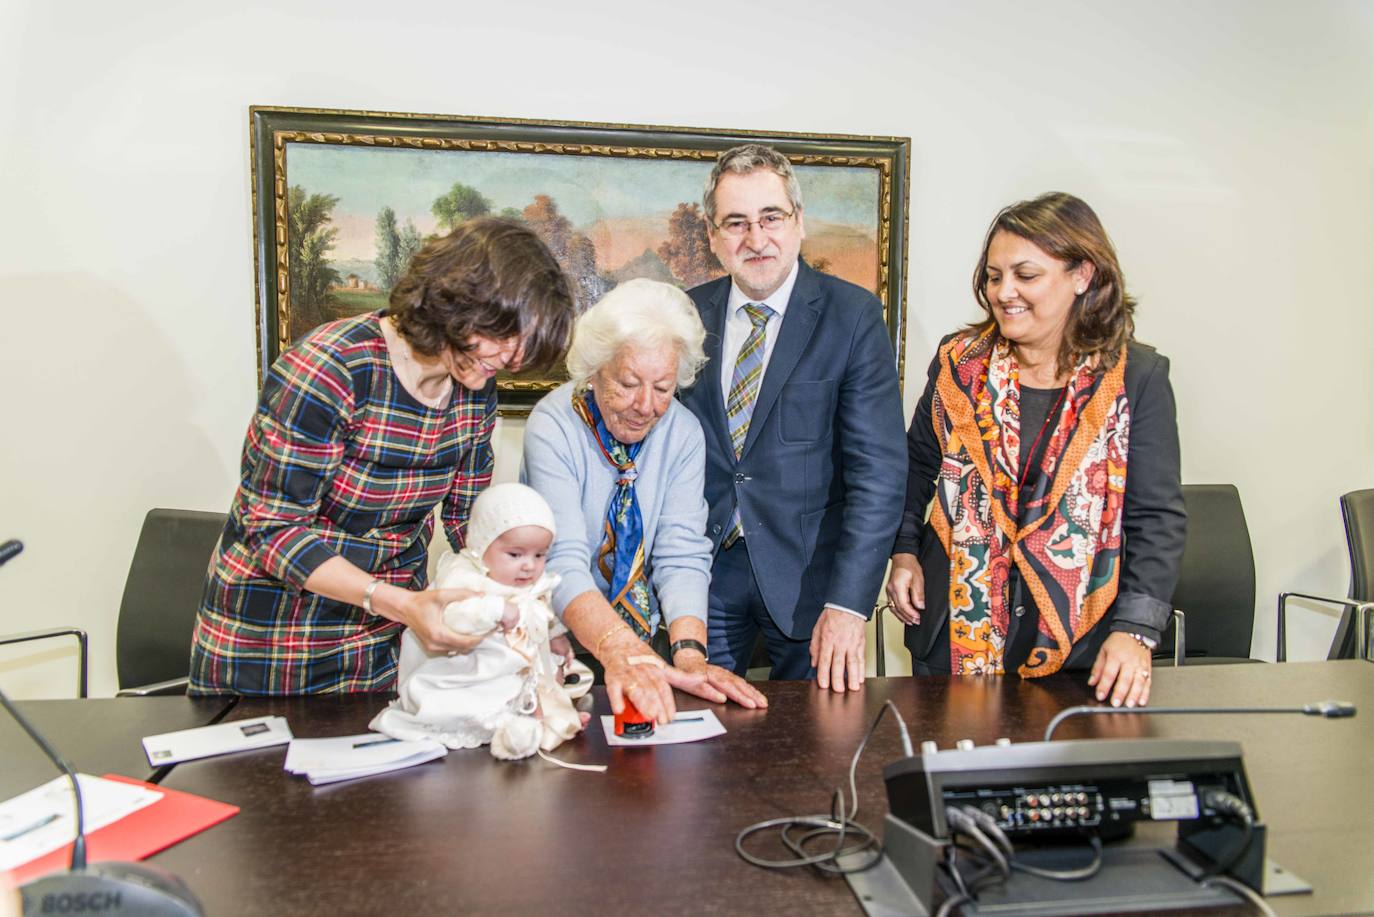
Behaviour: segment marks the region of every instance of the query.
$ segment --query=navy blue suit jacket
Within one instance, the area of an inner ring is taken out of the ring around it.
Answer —
[[[906,473],[904,421],[893,352],[877,298],[868,291],[802,264],[764,375],[740,460],[735,459],[728,428],[721,381],[721,359],[734,361],[736,354],[721,355],[731,278],[726,277],[689,290],[706,328],[708,363],[681,401],[700,419],[707,443],[705,494],[709,509],[707,534],[717,551],[739,501],[753,571],[768,609],[778,627],[795,639],[808,638],[827,602],[870,615],[902,513]]]

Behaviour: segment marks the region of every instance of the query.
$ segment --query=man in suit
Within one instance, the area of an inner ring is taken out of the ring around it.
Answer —
[[[689,290],[706,327],[708,364],[682,399],[702,423],[706,439],[708,531],[715,547],[708,615],[708,655],[712,662],[743,675],[761,629],[768,649],[772,678],[815,678],[821,688],[858,690],[864,680],[865,630],[900,518],[905,491],[904,423],[893,354],[878,301],[869,291],[809,267],[798,258],[805,233],[801,192],[788,160],[772,148],[747,144],[722,153],[708,181],[704,198],[710,248],[731,276]]]

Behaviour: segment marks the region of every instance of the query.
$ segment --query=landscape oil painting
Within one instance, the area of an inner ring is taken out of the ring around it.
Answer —
[[[489,215],[526,223],[543,239],[573,281],[579,311],[625,280],[644,276],[686,289],[724,274],[707,242],[702,190],[718,151],[741,142],[770,142],[793,160],[803,192],[805,228],[802,256],[811,265],[874,291],[883,302],[895,341],[901,329],[901,275],[905,260],[905,170],[909,142],[902,139],[745,135],[666,128],[527,122],[484,122],[471,119],[254,108],[253,112],[260,372],[288,345],[320,323],[385,308],[391,289],[421,246],[471,218]],[[548,378],[504,377],[497,381],[503,409],[520,411],[562,380],[557,372]],[[315,117],[336,123],[263,123]],[[874,149],[846,149],[846,143],[866,144]]]

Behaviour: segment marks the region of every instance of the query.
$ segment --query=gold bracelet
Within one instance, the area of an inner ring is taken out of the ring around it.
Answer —
[[[600,659],[603,646],[606,640],[618,632],[630,630],[628,626],[622,622],[618,622],[603,633],[597,642],[594,651],[594,656]]]

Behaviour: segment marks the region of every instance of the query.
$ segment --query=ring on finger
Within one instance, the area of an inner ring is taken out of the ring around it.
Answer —
[[[1138,669],[1136,675],[1145,680],[1149,680],[1152,674],[1148,671],[1143,669]]]

